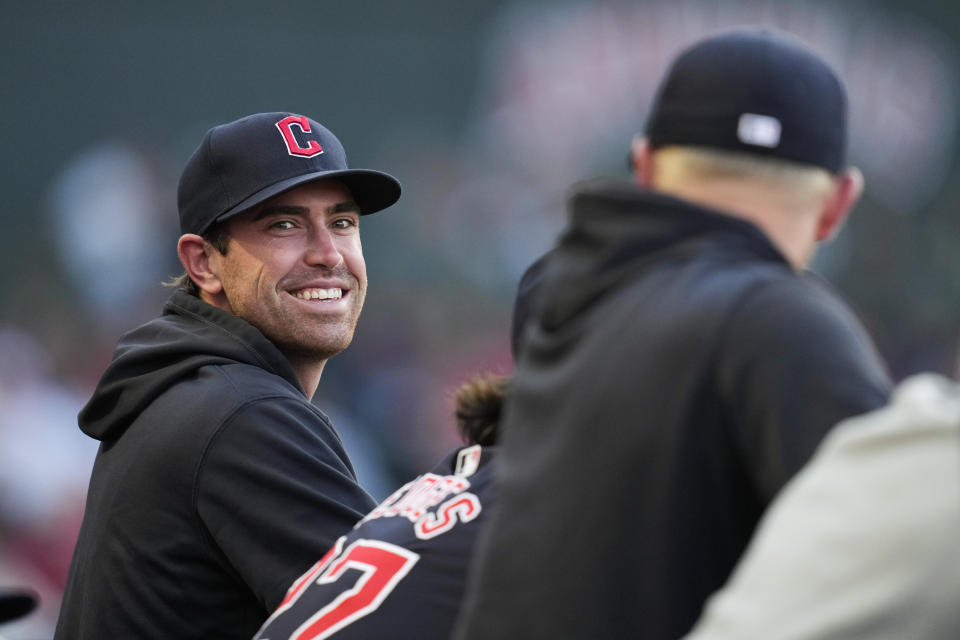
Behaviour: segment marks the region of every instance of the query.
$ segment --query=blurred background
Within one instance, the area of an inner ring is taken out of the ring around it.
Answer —
[[[66,2],[1,0],[0,67],[3,83],[0,125],[0,509],[0,587],[28,586],[40,592],[42,604],[31,616],[0,629],[9,640],[50,638],[80,517],[96,443],[79,432],[75,418],[103,370],[119,335],[156,315],[169,292],[158,283],[179,273],[175,189],[181,166],[209,127],[253,112],[287,110],[307,114],[331,128],[345,145],[351,165],[387,170],[405,185],[402,201],[388,212],[363,219],[362,232],[371,285],[354,345],[328,364],[315,401],[340,429],[366,488],[380,499],[459,443],[452,426],[452,389],[478,371],[507,372],[512,368],[507,342],[510,310],[517,280],[525,267],[551,245],[564,224],[564,195],[575,181],[598,175],[622,175],[630,137],[641,129],[659,74],[675,51],[712,30],[740,24],[769,24],[801,36],[832,63],[848,83],[851,105],[851,159],[867,176],[867,194],[838,238],[820,252],[815,267],[844,294],[869,328],[896,379],[921,371],[953,372],[960,328],[960,168],[956,159],[960,58],[960,4],[953,0],[842,2],[732,0],[439,2],[191,0]]]

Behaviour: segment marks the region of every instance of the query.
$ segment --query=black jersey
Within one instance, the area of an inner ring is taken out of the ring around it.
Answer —
[[[467,572],[474,544],[493,498],[493,448],[476,445],[452,451],[431,471],[404,485],[360,521],[349,534],[343,536],[312,568],[292,584],[283,602],[255,636],[255,640],[318,640],[332,636],[336,640],[360,639],[367,640],[406,638],[448,640],[462,600]]]

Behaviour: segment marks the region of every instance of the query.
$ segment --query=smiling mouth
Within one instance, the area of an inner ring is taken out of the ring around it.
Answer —
[[[344,294],[343,289],[334,287],[335,288],[310,288],[289,292],[295,297],[302,300],[338,300],[342,298]]]

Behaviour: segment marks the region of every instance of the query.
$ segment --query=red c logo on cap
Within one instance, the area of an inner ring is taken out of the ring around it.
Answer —
[[[303,147],[299,144],[294,135],[292,129],[294,125],[298,126],[303,133],[311,133],[311,128],[308,119],[303,116],[298,116],[290,115],[275,123],[283,138],[290,155],[306,157],[312,157],[324,152],[317,140],[309,140],[308,147]]]

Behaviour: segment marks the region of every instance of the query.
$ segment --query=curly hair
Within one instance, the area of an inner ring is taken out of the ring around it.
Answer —
[[[509,380],[507,376],[499,375],[479,375],[460,386],[454,393],[455,403],[455,415],[460,433],[468,444],[478,444],[485,446],[496,444],[503,400],[507,390]]]

